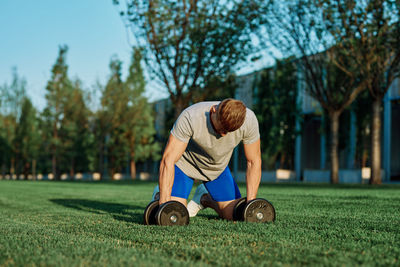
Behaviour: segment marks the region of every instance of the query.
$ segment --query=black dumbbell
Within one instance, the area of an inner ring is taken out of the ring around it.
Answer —
[[[144,214],[144,224],[147,225],[156,225],[156,218],[155,216],[158,210],[159,206],[159,201],[157,200],[153,200],[155,201],[150,202],[145,209]]]
[[[274,206],[270,202],[265,199],[259,198],[252,200],[248,203],[246,198],[241,198],[237,203],[234,208],[233,215],[233,220],[235,221],[258,222],[262,223],[271,222],[275,221],[276,215]]]
[[[189,214],[186,207],[182,203],[175,201],[170,201],[165,203],[160,206],[158,200],[156,200],[149,203],[146,208],[144,214],[144,223],[147,225],[157,225],[168,226],[181,225],[185,225],[189,224]]]

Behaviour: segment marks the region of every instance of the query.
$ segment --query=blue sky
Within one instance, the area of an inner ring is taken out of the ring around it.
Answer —
[[[119,59],[123,61],[124,76],[130,62],[131,50],[130,35],[124,26],[117,8],[112,4],[112,0],[38,0],[34,1],[24,0],[0,0],[0,85],[11,82],[12,76],[12,68],[17,66],[18,74],[27,80],[27,92],[36,107],[42,109],[45,105],[45,87],[51,75],[51,69],[57,57],[59,46],[64,44],[68,45],[67,63],[69,67],[69,77],[74,78],[81,78],[85,89],[93,88],[97,80],[104,84],[109,74],[109,63],[112,56],[117,55]],[[167,96],[164,92],[154,89],[152,85],[148,82],[146,94],[152,101]],[[242,73],[250,71],[245,69]]]
[[[51,75],[51,69],[57,57],[59,45],[67,44],[69,49],[67,56],[67,62],[69,66],[69,77],[74,78],[79,77],[83,82],[85,88],[91,89],[98,80],[104,84],[109,73],[109,63],[112,56],[117,55],[123,62],[125,76],[130,61],[131,49],[129,43],[129,36],[119,16],[117,8],[112,4],[112,0],[71,0],[67,1],[53,0],[39,0],[35,1],[21,0],[0,0],[0,84],[10,83],[12,78],[12,67],[17,67],[18,74],[27,80],[27,92],[36,107],[42,109],[45,105],[45,86]],[[152,98],[163,97],[159,92],[153,94],[147,93]]]

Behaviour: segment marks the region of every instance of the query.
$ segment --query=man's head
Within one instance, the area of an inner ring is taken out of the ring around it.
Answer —
[[[234,131],[241,127],[244,122],[246,114],[246,107],[243,102],[233,99],[228,98],[222,101],[218,106],[214,107],[215,116],[217,121],[215,127],[220,134],[225,135],[226,133]]]

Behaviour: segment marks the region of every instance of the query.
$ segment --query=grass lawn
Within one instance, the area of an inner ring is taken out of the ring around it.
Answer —
[[[265,184],[260,187],[259,196],[266,198],[274,204],[277,214],[277,222],[269,224],[234,223],[218,219],[214,211],[207,209],[191,220],[189,226],[175,227],[145,226],[142,218],[144,210],[150,199],[155,184],[140,182],[91,183],[79,182],[14,181],[2,180],[0,184],[0,266],[141,266],[178,265],[202,266],[209,265],[228,266],[313,265],[340,266],[363,265],[400,266],[400,185],[386,185],[373,187],[366,185],[343,185],[339,186],[296,184]],[[241,193],[245,193],[245,186],[240,184]]]

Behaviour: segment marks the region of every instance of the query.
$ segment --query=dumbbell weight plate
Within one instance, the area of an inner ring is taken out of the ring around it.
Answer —
[[[159,207],[159,201],[157,200],[150,202],[145,209],[144,216],[144,221],[145,225],[155,225],[157,224],[156,219],[156,214]]]
[[[187,209],[184,205],[179,202],[175,201],[170,201],[161,205],[156,214],[156,221],[158,225],[167,226],[184,225],[188,225],[189,223],[189,214]]]
[[[239,200],[236,204],[233,211],[233,220],[236,221],[242,221],[244,220],[243,215],[244,209],[246,205],[246,197],[244,197],[240,199]]]
[[[261,222],[259,223],[271,222],[275,221],[276,213],[275,215],[275,210],[272,204],[268,201],[264,199],[257,198],[249,202],[244,209],[243,215],[244,217],[244,221],[249,222]]]

